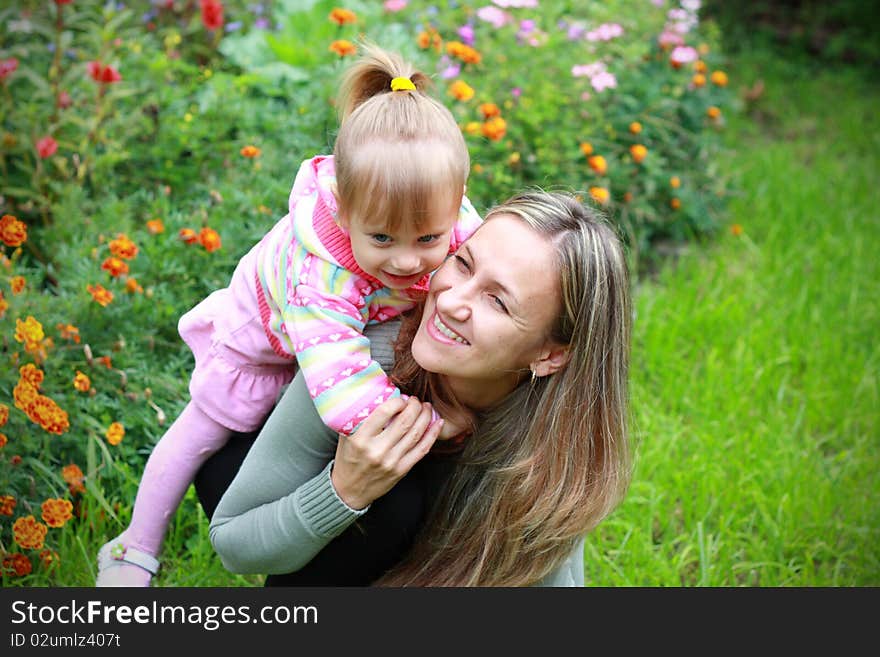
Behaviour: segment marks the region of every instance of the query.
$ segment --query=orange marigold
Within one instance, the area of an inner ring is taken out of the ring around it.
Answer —
[[[743,233],[743,228],[739,223],[735,223],[730,226],[730,231],[733,236],[739,236]]]
[[[448,54],[459,59],[464,62],[476,64],[481,61],[481,55],[476,49],[461,42],[455,41],[447,42],[446,49]]]
[[[20,379],[26,381],[36,388],[39,388],[44,380],[45,376],[44,372],[31,363],[29,363],[20,367],[19,370]]]
[[[16,328],[14,336],[17,341],[26,345],[38,344],[45,336],[41,323],[32,316],[28,316],[25,321],[16,318]]]
[[[0,404],[0,427],[4,426],[7,423],[9,415],[9,410],[8,406],[4,404]]]
[[[475,92],[473,88],[462,80],[457,80],[449,86],[449,94],[460,101],[467,101],[474,97]]]
[[[25,380],[20,380],[13,390],[13,397],[15,406],[21,410],[26,412],[30,405],[36,400],[39,395],[38,389]]]
[[[261,149],[253,145],[245,145],[240,151],[241,155],[246,158],[258,158],[261,154]]]
[[[726,73],[719,70],[720,71],[715,71],[711,74],[710,79],[712,83],[718,86],[723,87],[728,84],[728,77]]]
[[[482,134],[489,139],[493,141],[498,141],[505,135],[507,123],[501,116],[495,116],[485,122],[482,126]]]
[[[110,356],[103,356],[96,358],[96,361],[104,365],[108,369],[112,369],[112,362]]]
[[[648,153],[647,149],[644,145],[640,144],[635,144],[630,147],[630,153],[633,159],[636,163],[640,163],[644,160]]]
[[[588,163],[590,167],[594,171],[599,175],[604,175],[607,171],[608,166],[606,160],[603,156],[599,155],[595,155],[588,158]]]
[[[57,498],[49,498],[44,501],[41,506],[42,513],[41,516],[43,520],[49,527],[58,528],[63,527],[66,522],[71,519],[73,506],[69,500]]]
[[[189,228],[183,228],[179,231],[178,236],[184,243],[188,244],[192,244],[198,241],[198,235],[193,229]]]
[[[2,562],[2,568],[7,575],[12,575],[21,577],[32,573],[32,565],[30,560],[23,553],[13,553],[3,557]]]
[[[129,267],[127,263],[119,258],[111,256],[105,259],[101,266],[101,269],[107,271],[110,275],[110,276],[115,278],[129,273]]]
[[[58,406],[56,402],[50,398],[44,395],[38,395],[31,403],[26,410],[28,415],[31,420],[40,425],[43,429],[49,433],[60,435],[67,431],[70,427],[68,414]]]
[[[696,87],[703,87],[706,83],[706,78],[704,74],[700,73],[695,73],[692,78],[692,84]]]
[[[27,228],[26,224],[15,217],[7,214],[0,217],[0,241],[11,247],[18,247],[27,240]]]
[[[108,442],[112,445],[118,445],[123,439],[125,432],[124,426],[118,422],[113,422],[106,431],[105,436]]]
[[[0,293],[0,319],[3,319],[8,308],[8,304],[1,290]]]
[[[89,377],[84,373],[78,370],[77,370],[73,381],[73,385],[75,389],[81,392],[88,392],[91,387],[91,382]]]
[[[0,448],[1,448],[5,447],[8,442],[8,438],[5,434],[1,433],[0,434]]]
[[[112,292],[106,289],[100,284],[95,285],[87,284],[87,290],[91,295],[94,301],[101,305],[103,307],[105,307],[111,303],[114,297]]]
[[[669,182],[671,187],[676,189],[680,187],[681,185],[681,181],[679,177],[678,176],[675,176],[671,177]]]
[[[68,485],[71,494],[85,492],[84,481],[84,475],[80,467],[75,464],[70,464],[62,468],[61,476]]]
[[[706,63],[702,60],[696,60],[694,63],[694,70],[696,73],[705,74],[708,70]]]
[[[155,218],[146,222],[147,231],[154,235],[163,233],[165,231],[165,227],[163,222],[161,218]]]
[[[357,20],[356,14],[350,10],[342,8],[334,8],[329,15],[329,19],[338,25],[342,25],[355,23]]]
[[[463,129],[464,132],[469,135],[476,135],[480,133],[482,124],[478,121],[471,121],[466,123]]]
[[[18,518],[13,525],[13,531],[14,541],[21,547],[25,549],[33,549],[37,550],[42,549],[48,529],[46,525],[36,520],[33,515],[29,515]]]
[[[116,238],[110,241],[109,247],[112,254],[120,258],[127,260],[133,259],[138,254],[138,247],[126,235],[119,233]]]
[[[629,125],[629,131],[633,134],[640,134],[642,131],[642,123],[635,121]]]
[[[56,551],[46,548],[39,553],[39,557],[45,569],[50,569],[56,566],[60,563],[60,557]]]
[[[430,29],[425,31],[421,31],[417,37],[417,43],[420,48],[425,49],[432,47],[439,53],[442,49],[443,43],[442,38],[438,32],[434,29]]]
[[[356,46],[351,41],[343,39],[335,40],[329,45],[328,50],[335,53],[340,57],[350,56],[356,54]]]
[[[13,295],[16,296],[22,293],[26,286],[26,280],[23,276],[17,275],[10,278],[10,287]]]
[[[132,277],[126,279],[125,288],[128,293],[142,293],[143,289],[136,279]]]
[[[14,496],[10,495],[2,495],[0,498],[0,515],[8,516],[12,516],[15,508],[17,504],[17,501]]]
[[[593,153],[593,149],[592,145],[588,142],[581,142],[579,145],[580,150],[585,156],[589,156]]]
[[[58,323],[56,326],[60,333],[61,338],[66,339],[73,340],[75,344],[80,344],[80,337],[78,328],[71,324]]]
[[[681,201],[678,197],[673,197],[670,201],[670,206],[673,210],[677,210],[680,209],[681,205]]]
[[[592,199],[597,202],[604,205],[608,202],[610,197],[610,193],[608,189],[603,187],[590,187],[589,192]]]
[[[483,103],[478,108],[484,119],[488,119],[496,116],[500,116],[501,111],[497,104],[493,103]]]
[[[706,114],[709,118],[714,120],[719,118],[721,115],[721,111],[718,107],[714,106],[710,106],[707,110]]]
[[[219,250],[222,246],[221,238],[217,231],[208,227],[203,227],[200,232],[198,238],[199,243],[209,252],[213,252]]]

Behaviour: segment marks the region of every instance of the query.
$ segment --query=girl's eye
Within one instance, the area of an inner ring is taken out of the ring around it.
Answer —
[[[374,234],[370,237],[376,242],[380,244],[386,244],[391,241],[391,237],[385,234]]]
[[[424,235],[420,237],[419,236],[418,241],[422,243],[430,243],[437,240],[439,237],[439,235]]]

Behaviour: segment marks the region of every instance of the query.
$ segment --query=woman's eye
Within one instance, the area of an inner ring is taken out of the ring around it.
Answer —
[[[470,267],[468,262],[465,259],[458,255],[454,255],[455,260],[457,265],[458,265],[459,269],[466,271],[470,271]]]
[[[430,243],[437,240],[440,237],[437,235],[425,235],[418,238],[418,242],[425,243]]]
[[[493,295],[491,295],[493,302],[498,309],[506,313],[507,309],[500,297]]]
[[[372,239],[376,242],[380,244],[386,244],[391,241],[391,237],[385,234],[372,234]]]

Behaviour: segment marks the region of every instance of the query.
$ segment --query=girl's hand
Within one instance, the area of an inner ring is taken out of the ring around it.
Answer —
[[[339,435],[334,465],[331,474],[331,481],[339,497],[351,508],[362,509],[386,493],[420,460],[426,455],[437,438],[444,422],[440,420],[431,425],[432,409],[430,404],[421,402],[413,396],[405,401],[399,398],[393,398],[378,406],[351,436]]]

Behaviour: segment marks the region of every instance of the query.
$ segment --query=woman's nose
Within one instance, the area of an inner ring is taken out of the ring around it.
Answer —
[[[436,306],[441,315],[462,322],[467,320],[471,315],[471,303],[470,294],[466,284],[459,284],[450,287],[437,294],[436,301]]]

